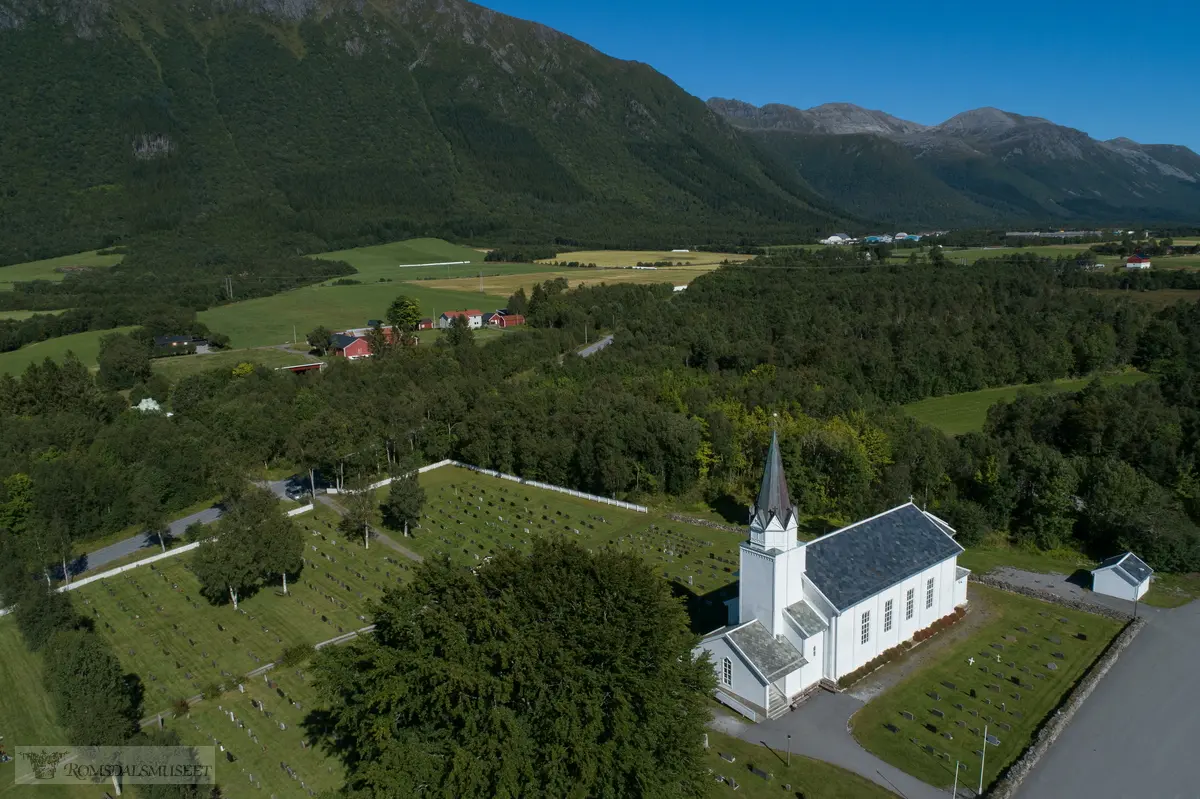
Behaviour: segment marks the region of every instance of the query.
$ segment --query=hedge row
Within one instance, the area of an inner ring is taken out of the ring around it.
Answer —
[[[894,647],[889,648],[860,668],[840,678],[837,683],[839,688],[844,690],[884,665],[893,661],[909,651],[917,644],[930,638],[951,626],[963,618],[966,612],[965,608],[959,607],[950,614],[935,621],[928,627],[917,631],[910,641],[905,641]]]

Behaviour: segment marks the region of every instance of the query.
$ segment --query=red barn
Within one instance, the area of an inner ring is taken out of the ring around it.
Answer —
[[[340,332],[332,337],[332,344],[333,354],[352,360],[369,357],[371,356],[370,347],[365,337],[348,335]]]
[[[418,324],[418,329],[420,330],[435,329],[435,323],[433,319],[429,318],[422,318]]]
[[[525,316],[518,314],[509,314],[505,315],[497,315],[492,318],[491,323],[495,327],[505,328],[517,326],[525,324]]]

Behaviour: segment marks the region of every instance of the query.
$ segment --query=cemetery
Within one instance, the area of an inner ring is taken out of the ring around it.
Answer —
[[[935,786],[949,788],[953,783],[956,761],[960,761],[959,783],[977,788],[982,764],[985,789],[1024,751],[1036,731],[1114,638],[1122,626],[1118,621],[974,584],[970,588],[972,611],[988,613],[990,620],[969,637],[941,652],[918,671],[864,706],[851,720],[854,736],[864,747],[890,763]],[[985,724],[988,741],[984,751]]]
[[[535,535],[566,535],[590,550],[607,545],[641,556],[664,578],[686,587],[694,594],[704,595],[735,582],[739,561],[738,546],[746,534],[681,523],[655,513],[640,513],[564,494],[536,488],[455,467],[443,467],[420,476],[427,498],[420,527],[410,528],[410,537],[404,540],[400,531],[391,532],[403,545],[427,557],[447,555],[455,562],[474,567],[504,549],[524,549]],[[387,487],[378,491],[381,503],[386,497]]]
[[[795,754],[790,755],[790,766],[786,751],[779,751],[710,730],[707,734],[708,747],[705,753],[705,767],[714,784],[708,796],[747,799],[774,797],[790,799],[800,796],[824,799],[886,799],[896,795],[877,784],[834,765]]]

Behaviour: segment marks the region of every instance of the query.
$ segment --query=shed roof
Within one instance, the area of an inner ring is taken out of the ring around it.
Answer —
[[[1111,570],[1132,586],[1140,585],[1152,576],[1153,570],[1143,561],[1131,552],[1127,552],[1120,555],[1113,556],[1101,562],[1093,572],[1104,570]]]
[[[344,349],[356,341],[358,337],[342,333],[336,333],[331,336],[331,343],[334,349]]]
[[[801,633],[807,638],[815,635],[828,629],[828,622],[814,609],[804,599],[785,608],[785,613]]]
[[[962,552],[962,548],[941,525],[910,502],[825,536],[807,544],[806,573],[821,592],[840,612],[885,589]]]

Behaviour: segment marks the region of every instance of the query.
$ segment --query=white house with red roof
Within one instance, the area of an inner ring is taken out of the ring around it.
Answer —
[[[740,545],[739,597],[728,602],[729,624],[704,636],[696,650],[709,652],[718,682],[716,698],[754,720],[777,718],[824,681],[835,682],[967,604],[967,570],[956,565],[963,548],[953,539],[954,531],[946,522],[910,502],[805,543],[798,540],[798,510],[790,501],[777,436],[773,434],[758,498],[750,510],[749,538]]]
[[[472,309],[456,310],[447,311],[441,314],[438,321],[438,327],[442,329],[449,328],[456,317],[465,316],[468,320],[468,326],[472,329],[480,329],[483,325],[483,315],[480,310]]]
[[[1139,255],[1135,255],[1127,259],[1125,263],[1125,268],[1132,270],[1147,270],[1151,268],[1151,259],[1147,257]]]

